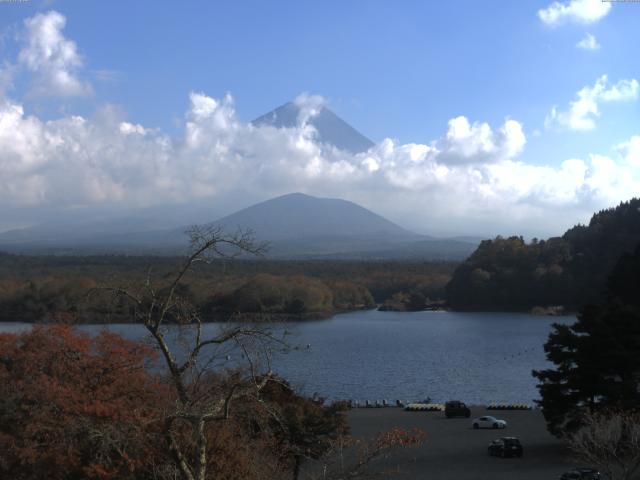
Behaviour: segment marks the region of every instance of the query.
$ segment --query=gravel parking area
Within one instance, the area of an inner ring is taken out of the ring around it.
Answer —
[[[443,412],[407,412],[399,408],[364,408],[351,410],[348,414],[351,432],[355,436],[373,437],[376,433],[395,427],[407,429],[419,427],[427,433],[427,441],[418,448],[409,448],[383,461],[383,468],[390,470],[400,469],[383,477],[406,480],[423,479],[438,480],[483,479],[500,480],[504,479],[529,480],[557,479],[561,473],[576,467],[562,443],[546,431],[544,419],[539,410],[523,411],[488,411],[483,407],[471,407],[471,418],[446,419]],[[502,436],[514,436],[519,438],[524,448],[523,459],[490,457],[486,450],[492,440]],[[471,423],[472,418],[489,415],[508,421],[507,429],[493,430],[489,429],[473,430]]]

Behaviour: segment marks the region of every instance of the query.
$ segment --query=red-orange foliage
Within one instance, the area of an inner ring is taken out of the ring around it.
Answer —
[[[140,343],[128,341],[116,334],[105,331],[96,336],[81,333],[69,325],[41,325],[21,334],[0,334],[0,478],[57,480],[112,479],[136,479],[181,478],[167,447],[164,417],[172,408],[176,398],[170,386],[149,373],[148,363],[154,360],[154,351]],[[282,469],[289,468],[280,451],[282,445],[268,428],[256,430],[256,424],[268,423],[270,416],[256,403],[244,399],[239,406],[240,413],[223,422],[215,422],[207,425],[208,451],[208,469],[211,477],[229,480],[257,480],[282,478]],[[187,454],[194,455],[190,428],[177,433]],[[225,378],[210,377],[211,388],[224,384]]]
[[[154,424],[163,401],[162,385],[146,371],[145,365],[153,356],[153,352],[141,344],[128,341],[115,334],[105,331],[95,337],[80,333],[69,326],[38,326],[29,332],[18,334],[0,334],[0,477],[22,479],[117,479],[139,478],[140,470],[145,468],[154,446],[153,435],[160,427]]]
[[[96,336],[81,333],[68,325],[46,325],[18,334],[0,334],[0,479],[25,480],[151,480],[183,478],[167,443],[166,416],[175,410],[177,396],[170,384],[151,374],[148,363],[154,360],[154,352],[143,344],[126,340],[116,334],[105,331]],[[418,445],[423,439],[422,433],[392,430],[369,442],[354,442],[343,436],[348,429],[339,404],[325,406],[320,402],[299,396],[282,380],[271,380],[258,397],[247,396],[237,399],[228,418],[206,424],[205,430],[207,454],[207,477],[231,480],[262,480],[288,478],[299,474],[302,458],[332,461],[325,456],[340,458],[342,447],[357,447],[357,463],[349,470],[360,474],[371,461],[389,452],[392,448]],[[189,459],[197,454],[192,426],[183,420],[172,425],[175,438]],[[221,376],[208,375],[197,385],[187,385],[196,393],[206,389],[224,389],[238,383],[232,371]]]

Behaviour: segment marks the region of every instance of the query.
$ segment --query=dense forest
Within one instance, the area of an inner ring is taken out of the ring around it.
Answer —
[[[446,288],[447,303],[454,309],[467,310],[486,310],[493,309],[516,310],[528,310],[538,307],[561,306],[568,310],[576,310],[589,303],[596,303],[602,299],[607,278],[618,260],[624,254],[633,251],[640,242],[640,199],[636,198],[612,208],[594,214],[588,225],[579,225],[570,229],[561,237],[526,242],[522,237],[497,238],[483,241],[475,252],[455,270],[452,279]]]
[[[231,261],[215,260],[210,263],[198,265],[186,280],[183,294],[198,306],[203,317],[209,320],[254,319],[277,320],[319,318],[343,311],[372,308],[395,299],[419,299],[422,303],[443,298],[445,286],[457,264],[448,262],[297,261],[244,260]],[[143,284],[150,272],[160,289],[183,258],[131,256],[27,256],[0,253],[0,321],[57,322],[120,322],[130,318],[125,306],[114,304],[110,296],[100,291],[99,287],[127,284],[133,286]],[[399,309],[405,308],[396,301],[392,303]]]

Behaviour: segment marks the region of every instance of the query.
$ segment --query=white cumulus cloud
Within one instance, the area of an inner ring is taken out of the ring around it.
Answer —
[[[514,120],[507,120],[501,128],[495,133],[487,123],[476,122],[471,124],[465,116],[459,116],[448,121],[448,129],[444,139],[439,145],[441,160],[453,163],[467,163],[495,161],[514,157],[520,154],[526,142],[526,138],[520,123]]]
[[[560,111],[554,106],[544,122],[548,128],[555,126],[575,130],[590,130],[596,127],[596,118],[600,116],[599,103],[604,102],[619,102],[637,100],[639,84],[636,79],[623,79],[609,86],[608,77],[604,75],[597,79],[593,86],[586,86],[576,93],[577,99],[571,102],[567,111]]]
[[[324,98],[319,95],[311,95],[306,92],[299,95],[295,98],[293,103],[299,108],[299,112],[297,120],[300,125],[303,125],[307,123],[314,117],[320,113],[321,109],[326,103]]]
[[[611,6],[611,2],[599,0],[571,0],[562,2],[556,1],[547,7],[538,11],[538,18],[545,24],[551,26],[556,26],[568,22],[574,22],[586,24],[590,24],[598,21],[609,13]]]
[[[593,35],[588,32],[585,37],[576,44],[576,48],[577,47],[584,50],[591,50],[589,51],[597,50],[601,48],[601,46]]]
[[[57,205],[61,208],[96,205],[129,207],[192,201],[199,198],[226,199],[240,191],[250,192],[254,198],[265,198],[293,191],[303,191],[317,195],[347,197],[409,225],[449,225],[458,221],[469,231],[522,222],[530,227],[550,228],[549,211],[560,212],[553,220],[567,227],[567,218],[626,199],[640,191],[640,172],[637,166],[639,136],[618,147],[622,155],[617,159],[594,155],[586,159],[569,159],[557,166],[528,164],[518,158],[527,141],[520,123],[510,118],[497,128],[459,116],[450,120],[441,137],[424,143],[399,144],[388,138],[365,152],[355,155],[315,141],[314,133],[304,125],[279,129],[272,126],[257,126],[238,120],[230,94],[218,100],[203,93],[192,93],[184,125],[184,134],[177,138],[126,120],[117,109],[107,108],[90,118],[70,116],[48,121],[26,114],[20,103],[5,101],[0,107],[0,203],[6,208],[30,206],[34,208]]]
[[[19,54],[19,63],[35,74],[34,83],[32,90],[34,94],[45,96],[53,95],[66,96],[86,95],[91,92],[91,86],[78,77],[78,71],[83,65],[83,61],[77,49],[76,43],[66,38],[63,33],[66,22],[66,18],[58,12],[50,11],[46,13],[40,13],[25,20],[25,44]]]
[[[640,135],[634,135],[627,141],[622,143],[617,147],[620,153],[621,153],[628,164],[633,167],[640,168]]]

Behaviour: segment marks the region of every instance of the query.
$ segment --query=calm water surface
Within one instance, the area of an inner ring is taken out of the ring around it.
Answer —
[[[289,342],[302,348],[274,358],[274,369],[307,395],[315,393],[334,399],[373,400],[419,400],[429,397],[438,403],[454,397],[470,403],[509,402],[530,402],[538,396],[531,370],[545,368],[548,364],[545,359],[543,346],[554,322],[569,323],[575,321],[575,317],[559,317],[553,318],[511,313],[480,313],[424,312],[408,313],[365,311],[338,315],[328,320],[275,325],[276,330],[286,329],[290,333]],[[145,337],[144,328],[136,325],[109,325],[109,329],[133,340]],[[25,323],[0,324],[0,331],[17,331],[29,328]],[[98,332],[103,326],[92,325],[80,327],[91,332]],[[206,327],[212,331],[220,327],[212,324]]]

